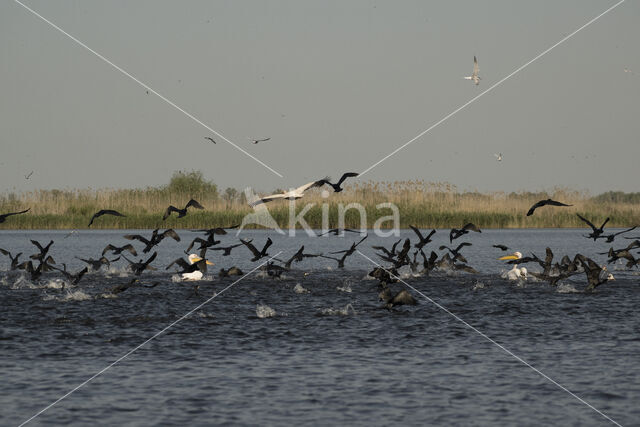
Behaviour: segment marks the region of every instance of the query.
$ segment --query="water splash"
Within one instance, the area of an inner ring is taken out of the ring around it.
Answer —
[[[302,286],[300,283],[297,283],[293,289],[295,293],[299,294],[310,293],[310,291]]]
[[[273,317],[276,315],[276,311],[270,307],[266,305],[258,304],[256,307],[256,314],[258,318],[268,318]]]
[[[561,293],[578,293],[581,291],[577,290],[572,284],[559,283],[557,287],[557,288],[556,292]]]
[[[344,308],[329,308],[321,309],[319,312],[320,315],[328,316],[333,315],[340,315],[345,316],[349,315],[351,310],[351,314],[356,315],[357,313],[354,308],[349,302]]]

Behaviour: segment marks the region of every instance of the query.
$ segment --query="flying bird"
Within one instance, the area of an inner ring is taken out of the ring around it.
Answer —
[[[329,181],[330,178],[326,178],[322,180],[321,181],[325,184],[329,185],[333,188],[334,192],[340,192],[344,190],[341,186],[341,185],[347,178],[352,177],[356,177],[360,174],[359,173],[351,172],[346,172],[348,173],[344,173],[338,182],[334,184]]]
[[[500,154],[494,154],[494,155],[499,163],[500,162],[501,162],[503,158],[502,153],[498,153]]]
[[[472,231],[476,232],[481,233],[481,230],[476,226],[472,223],[468,223],[465,225],[460,229],[452,228],[450,232],[450,244],[454,240]]]
[[[108,244],[104,249],[102,252],[103,257],[107,252],[111,251],[115,255],[120,255],[122,252],[126,250],[134,256],[137,256],[137,253],[135,249],[131,244],[127,244],[121,247],[117,247],[110,244]]]
[[[97,212],[91,217],[90,223],[89,221],[88,227],[90,227],[93,223],[95,219],[104,215],[110,215],[122,217],[126,216],[114,210],[101,210]]]
[[[1,214],[0,215],[0,223],[1,223],[5,222],[7,217],[15,215],[23,214],[29,211],[31,209],[29,208],[27,209],[22,211],[9,213]]]
[[[268,202],[279,199],[296,200],[303,197],[305,191],[311,188],[323,186],[325,182],[323,179],[311,182],[292,190],[278,194],[271,195],[263,197],[257,200],[250,203],[250,206],[253,207],[259,204]]]
[[[419,229],[411,225],[408,226],[415,232],[419,239],[419,242],[414,245],[414,247],[418,249],[422,249],[425,245],[432,241],[431,238],[435,233],[437,231],[434,229],[425,237],[422,235]]]
[[[633,227],[619,232],[618,232],[607,235],[604,235],[600,237],[605,238],[607,243],[610,243],[614,241],[615,237],[617,237],[617,236],[631,231],[638,227],[636,226]]]
[[[171,205],[167,208],[163,216],[163,220],[166,220],[170,216],[172,212],[178,213],[178,218],[182,218],[182,217],[186,216],[188,207],[192,207],[198,209],[203,209],[205,208],[192,198],[186,205],[182,210]]]
[[[478,74],[479,74],[479,67],[478,62],[476,56],[474,56],[474,63],[472,75],[464,77],[464,79],[471,80],[476,84],[474,85],[478,85],[481,79]]]
[[[160,243],[165,237],[170,237],[179,242],[181,240],[178,234],[172,229],[168,229],[161,233],[159,233],[159,229],[153,230],[150,240],[140,235],[124,235],[123,237],[128,240],[138,240],[146,245],[144,249],[143,248],[143,253],[148,253],[152,248]]]
[[[545,199],[547,200],[543,200],[539,201],[532,206],[531,207],[527,213],[526,216],[531,216],[537,208],[548,205],[555,206],[573,206],[568,204],[567,204],[552,200],[553,199]]]
[[[155,268],[150,265],[157,256],[157,252],[154,252],[145,262],[141,259],[137,262],[132,261],[127,258],[122,254],[122,258],[129,262],[129,266],[131,271],[137,276],[141,275],[143,271],[147,270],[155,270]]]
[[[97,271],[98,270],[104,265],[110,266],[110,263],[118,261],[120,257],[117,258],[112,260],[109,260],[105,257],[103,256],[97,260],[91,259],[93,258],[86,259],[75,257],[77,259],[89,265],[93,271]]]
[[[203,137],[206,139],[210,141],[214,144],[216,144],[216,142],[213,138],[209,137]]]
[[[362,231],[345,228],[343,229],[338,228],[334,228],[327,231],[319,235],[319,236],[323,236],[329,234],[337,235],[346,233],[347,232],[358,233],[362,233]]]
[[[254,143],[252,144],[257,144],[261,142],[265,142],[270,140],[272,138],[268,137],[270,138],[256,139],[249,138],[250,141]]]
[[[9,257],[11,261],[11,265],[10,269],[15,271],[18,267],[19,263],[19,259],[22,254],[22,252],[18,253],[14,256],[8,250],[0,248],[0,253],[1,253]]]
[[[599,228],[595,227],[593,223],[590,222],[590,221],[578,214],[576,214],[580,220],[584,222],[592,229],[592,233],[591,233],[585,237],[592,238],[595,242],[604,232],[604,227],[610,219],[608,216]]]
[[[273,244],[272,239],[268,238],[262,250],[258,251],[256,247],[249,241],[241,239],[240,240],[252,253],[255,256],[250,261],[254,262],[264,257],[268,256],[267,249]]]
[[[33,175],[34,171],[31,171],[31,172],[26,175],[25,174],[25,179],[27,179],[27,180]]]

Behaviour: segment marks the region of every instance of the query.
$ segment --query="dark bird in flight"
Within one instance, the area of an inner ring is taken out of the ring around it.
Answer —
[[[184,217],[187,213],[187,208],[192,207],[198,209],[203,209],[205,208],[192,198],[186,205],[183,209],[179,209],[171,205],[167,208],[163,216],[163,220],[166,220],[170,216],[172,212],[178,213],[178,218]]]
[[[46,258],[49,251],[54,242],[52,239],[46,246],[42,246],[38,241],[32,240],[31,239],[31,243],[34,245],[39,249],[40,253],[31,255],[30,258],[35,260],[39,260],[41,261],[45,259]]]
[[[27,209],[22,211],[9,213],[1,214],[0,215],[0,223],[1,223],[5,222],[6,218],[10,216],[16,215],[23,214],[29,211],[31,209],[29,208]]]
[[[88,225],[89,228],[93,223],[95,219],[101,216],[106,215],[110,215],[122,217],[126,216],[114,210],[100,210],[93,215]]]
[[[214,144],[216,144],[216,142],[213,138],[209,137],[203,137],[206,139],[210,141]]]
[[[604,227],[606,224],[610,219],[608,216],[606,219],[599,228],[595,227],[592,223],[580,215],[576,214],[579,218],[581,220],[591,227],[592,231],[593,232],[588,235],[585,237],[592,238],[595,242],[604,232]]]
[[[229,256],[231,253],[232,249],[244,245],[241,243],[233,245],[232,245],[225,247],[218,247],[210,248],[210,250],[216,251],[220,250],[223,251],[222,256]]]
[[[11,265],[10,269],[15,271],[18,267],[19,263],[19,259],[22,254],[22,252],[18,253],[14,256],[7,250],[0,248],[0,253],[9,257],[11,261]]]
[[[252,253],[255,256],[250,260],[254,262],[264,257],[268,256],[267,249],[272,245],[272,241],[269,237],[261,251],[258,251],[256,247],[249,241],[241,239],[240,240]]]
[[[268,137],[270,138],[256,139],[249,138],[249,140],[253,142],[253,144],[257,144],[261,142],[265,142],[270,140],[272,138]]]
[[[396,250],[397,246],[402,240],[403,239],[399,239],[398,241],[393,244],[391,250],[389,250],[382,246],[372,246],[373,249],[382,251],[389,257],[393,258],[397,255]]]
[[[555,206],[571,206],[573,205],[566,204],[550,199],[545,199],[547,200],[543,200],[539,201],[532,206],[527,213],[526,216],[531,216],[537,208],[548,205]]]
[[[585,291],[592,291],[599,286],[609,281],[615,280],[614,276],[607,271],[606,267],[602,267],[591,259],[578,253],[576,256],[583,268],[588,280],[588,285]]]
[[[147,270],[155,270],[155,268],[150,265],[157,256],[157,252],[154,252],[145,262],[141,259],[137,262],[132,261],[127,258],[123,255],[122,256],[128,263],[129,261],[129,266],[131,270],[136,276],[141,275],[143,271]]]
[[[52,266],[50,263],[49,265],[50,257],[45,260],[40,262],[38,266],[34,267],[33,263],[31,260],[23,262],[17,266],[17,269],[22,269],[29,273],[31,277],[31,280],[35,280],[39,279],[41,275],[44,271],[48,271],[54,268]]]
[[[132,255],[137,257],[137,253],[135,249],[131,244],[127,244],[121,247],[117,247],[110,244],[108,244],[104,249],[102,252],[103,257],[107,252],[111,251],[114,255],[120,255],[123,251],[127,251]]]
[[[349,249],[335,252],[330,252],[330,254],[337,254],[344,253],[348,254],[348,256],[352,255],[355,251],[358,245],[360,245],[368,236],[369,235],[365,235],[360,241],[352,243],[351,247]]]
[[[88,271],[88,267],[85,267],[81,270],[75,273],[68,272],[67,269],[66,264],[62,263],[63,269],[60,269],[56,267],[51,267],[54,269],[62,273],[70,284],[70,285],[75,286]],[[64,283],[62,288],[64,290]]]
[[[457,259],[464,263],[468,262],[465,257],[461,254],[459,253],[462,248],[466,246],[471,246],[472,244],[468,242],[462,242],[454,249],[449,248],[449,247],[444,245],[439,247],[439,250],[442,250],[447,249],[451,254],[453,256],[452,260],[454,263]]]
[[[286,269],[290,269],[293,262],[300,262],[305,258],[319,257],[322,254],[306,254],[302,251],[304,251],[304,245],[299,248],[299,249],[290,259],[285,262],[284,261],[284,266]]]
[[[345,228],[343,229],[338,228],[334,228],[327,231],[319,235],[319,236],[323,236],[329,234],[337,235],[342,234],[346,232],[359,233],[362,231]]]
[[[435,234],[436,230],[434,229],[425,237],[422,235],[419,229],[411,225],[408,226],[415,232],[415,233],[418,237],[420,241],[413,246],[418,249],[422,249],[425,245],[431,242],[431,237]]]
[[[505,251],[509,249],[507,246],[501,244],[497,244],[492,246],[495,248],[497,248],[503,251]]]
[[[110,263],[118,261],[120,257],[117,258],[112,260],[109,260],[105,257],[103,256],[97,260],[91,259],[93,258],[86,259],[75,257],[77,259],[89,265],[89,266],[93,271],[97,271],[98,270],[104,265],[110,266]]]
[[[143,248],[143,253],[148,253],[152,248],[160,243],[165,237],[170,237],[179,242],[180,238],[176,232],[172,229],[168,229],[161,233],[159,233],[159,229],[153,230],[150,240],[140,235],[124,235],[123,237],[128,240],[138,240],[146,245],[144,249]]]
[[[27,179],[27,180],[32,176],[34,172],[32,170],[31,172],[26,175],[25,174],[25,179]]]
[[[240,225],[236,225],[229,227],[219,227],[210,229],[190,230],[193,232],[204,232],[208,239],[204,239],[197,237],[192,241],[184,253],[189,253],[191,249],[196,242],[200,243],[199,249],[202,251],[221,242],[220,240],[215,240],[215,235],[227,235],[226,229],[232,229],[236,228]],[[204,257],[204,254],[200,256]]]
[[[607,235],[602,235],[601,237],[605,239],[607,243],[612,243],[617,236],[631,231],[638,227],[636,226],[633,227],[626,230],[615,233],[614,233]]]
[[[338,182],[334,184],[330,182],[329,183],[329,178],[326,178],[322,180],[323,184],[325,184],[329,185],[333,188],[334,192],[340,192],[344,190],[341,186],[341,185],[347,178],[352,177],[357,177],[360,173],[348,172],[344,173]]]
[[[630,250],[636,248],[640,245],[640,241],[636,240],[626,247],[621,249],[615,250],[612,247],[607,254],[609,257],[608,264],[616,261],[619,259],[626,259],[627,261],[626,267],[630,268],[638,264],[640,260],[640,258],[636,259],[631,253]]]
[[[465,225],[460,229],[452,228],[450,232],[450,244],[454,240],[472,231],[476,232],[481,233],[481,230],[476,226],[472,223],[468,223]]]

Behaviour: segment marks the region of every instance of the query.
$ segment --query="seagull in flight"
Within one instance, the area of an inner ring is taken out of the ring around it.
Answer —
[[[479,72],[479,67],[478,62],[476,56],[474,56],[474,65],[472,74],[473,75],[464,77],[464,79],[471,80],[476,84],[474,85],[479,85],[479,82],[481,79],[478,74]]]
[[[494,155],[499,163],[500,162],[501,162],[503,158],[503,157],[502,153],[497,153],[499,154],[494,154]]]
[[[295,189],[278,194],[275,194],[263,197],[255,201],[250,203],[251,207],[268,202],[279,199],[295,200],[303,197],[305,191],[311,188],[315,187],[319,187],[325,184],[326,179],[323,179],[315,181],[306,184]]]
[[[270,140],[272,138],[268,137],[270,138],[256,139],[249,138],[250,141],[254,143],[252,144],[257,144],[261,142],[265,142]]]

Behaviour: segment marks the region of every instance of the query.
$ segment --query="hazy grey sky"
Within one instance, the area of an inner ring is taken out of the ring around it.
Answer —
[[[210,144],[203,138],[211,133],[12,1],[0,2],[0,189],[139,187],[166,183],[174,169],[198,169],[222,188],[251,186],[263,191],[298,185],[323,176],[363,170],[612,5],[615,1],[271,1],[23,1],[29,6],[284,175],[278,177],[226,143]],[[448,181],[463,189],[486,191],[537,190],[563,186],[595,193],[608,190],[640,191],[640,157],[640,4],[628,1],[367,174],[365,179]],[[471,73],[473,54],[479,58],[481,83],[478,87],[461,78]],[[270,142],[253,146],[247,137],[272,137]],[[499,164],[493,155],[500,151],[505,159]],[[35,170],[29,181],[23,176]]]

